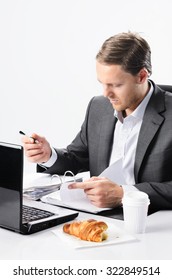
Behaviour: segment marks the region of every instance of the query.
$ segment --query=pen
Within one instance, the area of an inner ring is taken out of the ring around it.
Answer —
[[[19,131],[19,133],[33,139],[34,141],[34,143],[38,143],[38,141],[32,137],[29,136],[22,131]]]

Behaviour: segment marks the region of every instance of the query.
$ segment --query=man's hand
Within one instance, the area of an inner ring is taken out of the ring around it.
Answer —
[[[51,148],[49,143],[45,138],[34,133],[30,136],[32,137],[24,136],[22,137],[22,141],[25,152],[25,154],[29,161],[35,163],[42,163],[46,162],[50,159],[51,153]]]
[[[105,208],[113,208],[121,205],[121,203],[123,195],[123,191],[122,187],[113,182],[106,178],[100,177],[93,177],[88,180],[80,183],[73,183],[69,185],[69,189],[83,189],[91,203],[98,207]]]

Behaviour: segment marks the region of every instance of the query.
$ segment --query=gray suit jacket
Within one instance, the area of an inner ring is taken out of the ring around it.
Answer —
[[[172,209],[172,93],[166,92],[162,90],[154,84],[154,91],[145,111],[144,117],[139,136],[136,152],[134,173],[136,182],[135,187],[142,191],[146,192],[149,196],[151,201],[151,213],[160,209]],[[54,173],[63,174],[66,170],[70,170],[76,173],[83,171],[90,171],[91,176],[97,176],[108,166],[110,157],[116,120],[114,116],[114,111],[108,99],[102,96],[97,96],[92,99],[89,104],[84,122],[79,133],[70,145],[65,149],[56,149],[58,155],[58,159],[54,165],[45,172],[52,174]],[[38,172],[43,170],[38,166]]]

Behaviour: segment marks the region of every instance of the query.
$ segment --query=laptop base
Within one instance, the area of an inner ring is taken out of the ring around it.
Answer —
[[[78,216],[78,212],[63,216],[60,217],[55,215],[55,218],[50,220],[42,221],[38,222],[38,219],[35,224],[33,223],[23,224],[22,227],[22,231],[19,233],[26,235],[35,233],[52,227],[56,226],[60,224],[65,223],[74,219]]]

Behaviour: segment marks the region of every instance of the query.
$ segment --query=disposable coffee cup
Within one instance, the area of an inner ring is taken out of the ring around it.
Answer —
[[[122,200],[123,207],[124,221],[124,226],[126,231],[130,233],[135,234],[144,233],[146,228],[146,224],[148,209],[150,202],[148,195],[146,193],[139,191],[128,191],[124,196]]]

